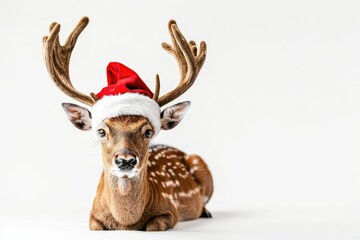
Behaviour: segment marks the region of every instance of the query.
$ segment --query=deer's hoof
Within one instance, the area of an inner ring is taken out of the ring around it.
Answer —
[[[156,218],[151,220],[150,220],[146,227],[146,231],[165,231],[167,229],[167,225],[166,224],[162,219]]]
[[[200,214],[200,218],[212,218],[212,215],[204,206],[203,209],[201,216]]]

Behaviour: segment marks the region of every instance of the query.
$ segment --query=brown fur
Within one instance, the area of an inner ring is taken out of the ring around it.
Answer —
[[[145,118],[136,116],[125,116],[106,120],[103,127],[107,132],[107,138],[102,143],[104,168],[93,205],[90,218],[90,230],[113,230],[117,229],[158,231],[173,228],[178,221],[199,218],[207,201],[203,202],[203,198],[210,199],[212,192],[212,177],[206,165],[200,157],[193,155],[189,156],[177,149],[161,145],[157,145],[149,148],[150,140],[142,138],[142,133],[152,127]],[[112,174],[107,170],[111,164],[113,153],[124,147],[128,147],[137,153],[140,159],[140,164],[136,167],[139,171],[138,175],[129,179],[120,179]]]

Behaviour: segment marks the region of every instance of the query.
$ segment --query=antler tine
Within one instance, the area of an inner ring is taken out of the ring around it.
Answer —
[[[152,99],[155,101],[157,101],[159,96],[160,88],[160,81],[158,73],[156,76],[155,83],[156,84],[155,87],[155,91]]]
[[[58,88],[67,95],[85,104],[90,106],[94,105],[97,100],[96,94],[91,93],[90,96],[86,95],[76,90],[73,86],[70,79],[69,72],[69,65],[72,51],[74,48],[77,40],[79,36],[84,29],[87,25],[89,21],[88,17],[83,17],[71,33],[67,39],[66,43],[61,47],[59,40],[60,24],[55,22],[50,25],[49,30],[49,35],[44,37],[43,38],[43,45],[44,57],[47,69],[51,78]]]
[[[192,54],[195,56],[197,56],[197,47],[195,42],[191,40],[190,42],[189,40],[189,44]]]
[[[205,60],[206,56],[206,43],[201,41],[199,52],[196,45],[194,41],[187,42],[185,38],[178,28],[176,23],[174,20],[170,20],[168,25],[170,36],[172,40],[172,46],[167,43],[163,43],[162,47],[172,55],[175,57],[178,63],[180,72],[180,79],[179,83],[177,87],[171,91],[160,97],[157,101],[160,107],[172,101],[181,95],[185,92],[192,86],[195,81],[198,74]]]

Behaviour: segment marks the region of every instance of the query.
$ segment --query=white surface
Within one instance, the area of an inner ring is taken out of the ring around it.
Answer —
[[[360,220],[360,213],[359,209],[318,209],[307,208],[299,209],[285,209],[255,209],[224,211],[213,212],[214,219],[201,219],[179,223],[174,229],[164,232],[113,231],[97,232],[87,230],[86,219],[72,216],[58,216],[44,215],[18,216],[12,215],[4,226],[4,240],[23,239],[55,240],[70,239],[110,239],[125,238],[130,240],[135,239],[207,239],[215,240],[220,239],[306,239],[348,240],[360,238],[359,228]]]
[[[125,237],[166,239],[184,236],[190,239],[210,238],[230,236],[234,239],[352,239],[359,237],[360,177],[360,1],[279,1],[204,1],[105,1],[1,0],[0,5],[0,27],[1,31],[0,58],[1,73],[0,164],[0,213],[3,231],[7,239],[35,239],[39,236],[45,239],[114,238],[119,235]],[[105,69],[108,62],[119,61],[135,70],[153,90],[155,73],[160,73],[163,93],[172,88],[178,79],[177,63],[159,46],[161,42],[168,41],[167,20],[175,18],[188,40],[206,40],[208,44],[208,57],[195,85],[177,101],[192,100],[192,106],[181,124],[170,132],[160,133],[157,140],[203,156],[213,172],[215,184],[215,193],[208,207],[214,214],[214,220],[201,220],[181,224],[178,228],[167,233],[92,233],[87,230],[87,220],[101,170],[100,153],[90,133],[79,132],[68,121],[60,105],[64,101],[74,102],[59,91],[49,79],[42,59],[41,38],[47,34],[48,25],[55,20],[62,24],[61,41],[84,15],[90,16],[90,23],[81,36],[72,57],[71,74],[75,86],[83,92],[99,91],[106,83]]]

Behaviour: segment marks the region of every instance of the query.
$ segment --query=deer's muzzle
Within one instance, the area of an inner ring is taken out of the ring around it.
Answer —
[[[138,162],[138,157],[135,152],[130,149],[125,148],[116,153],[114,157],[114,162],[120,171],[130,171],[134,169],[137,165],[139,161]]]

